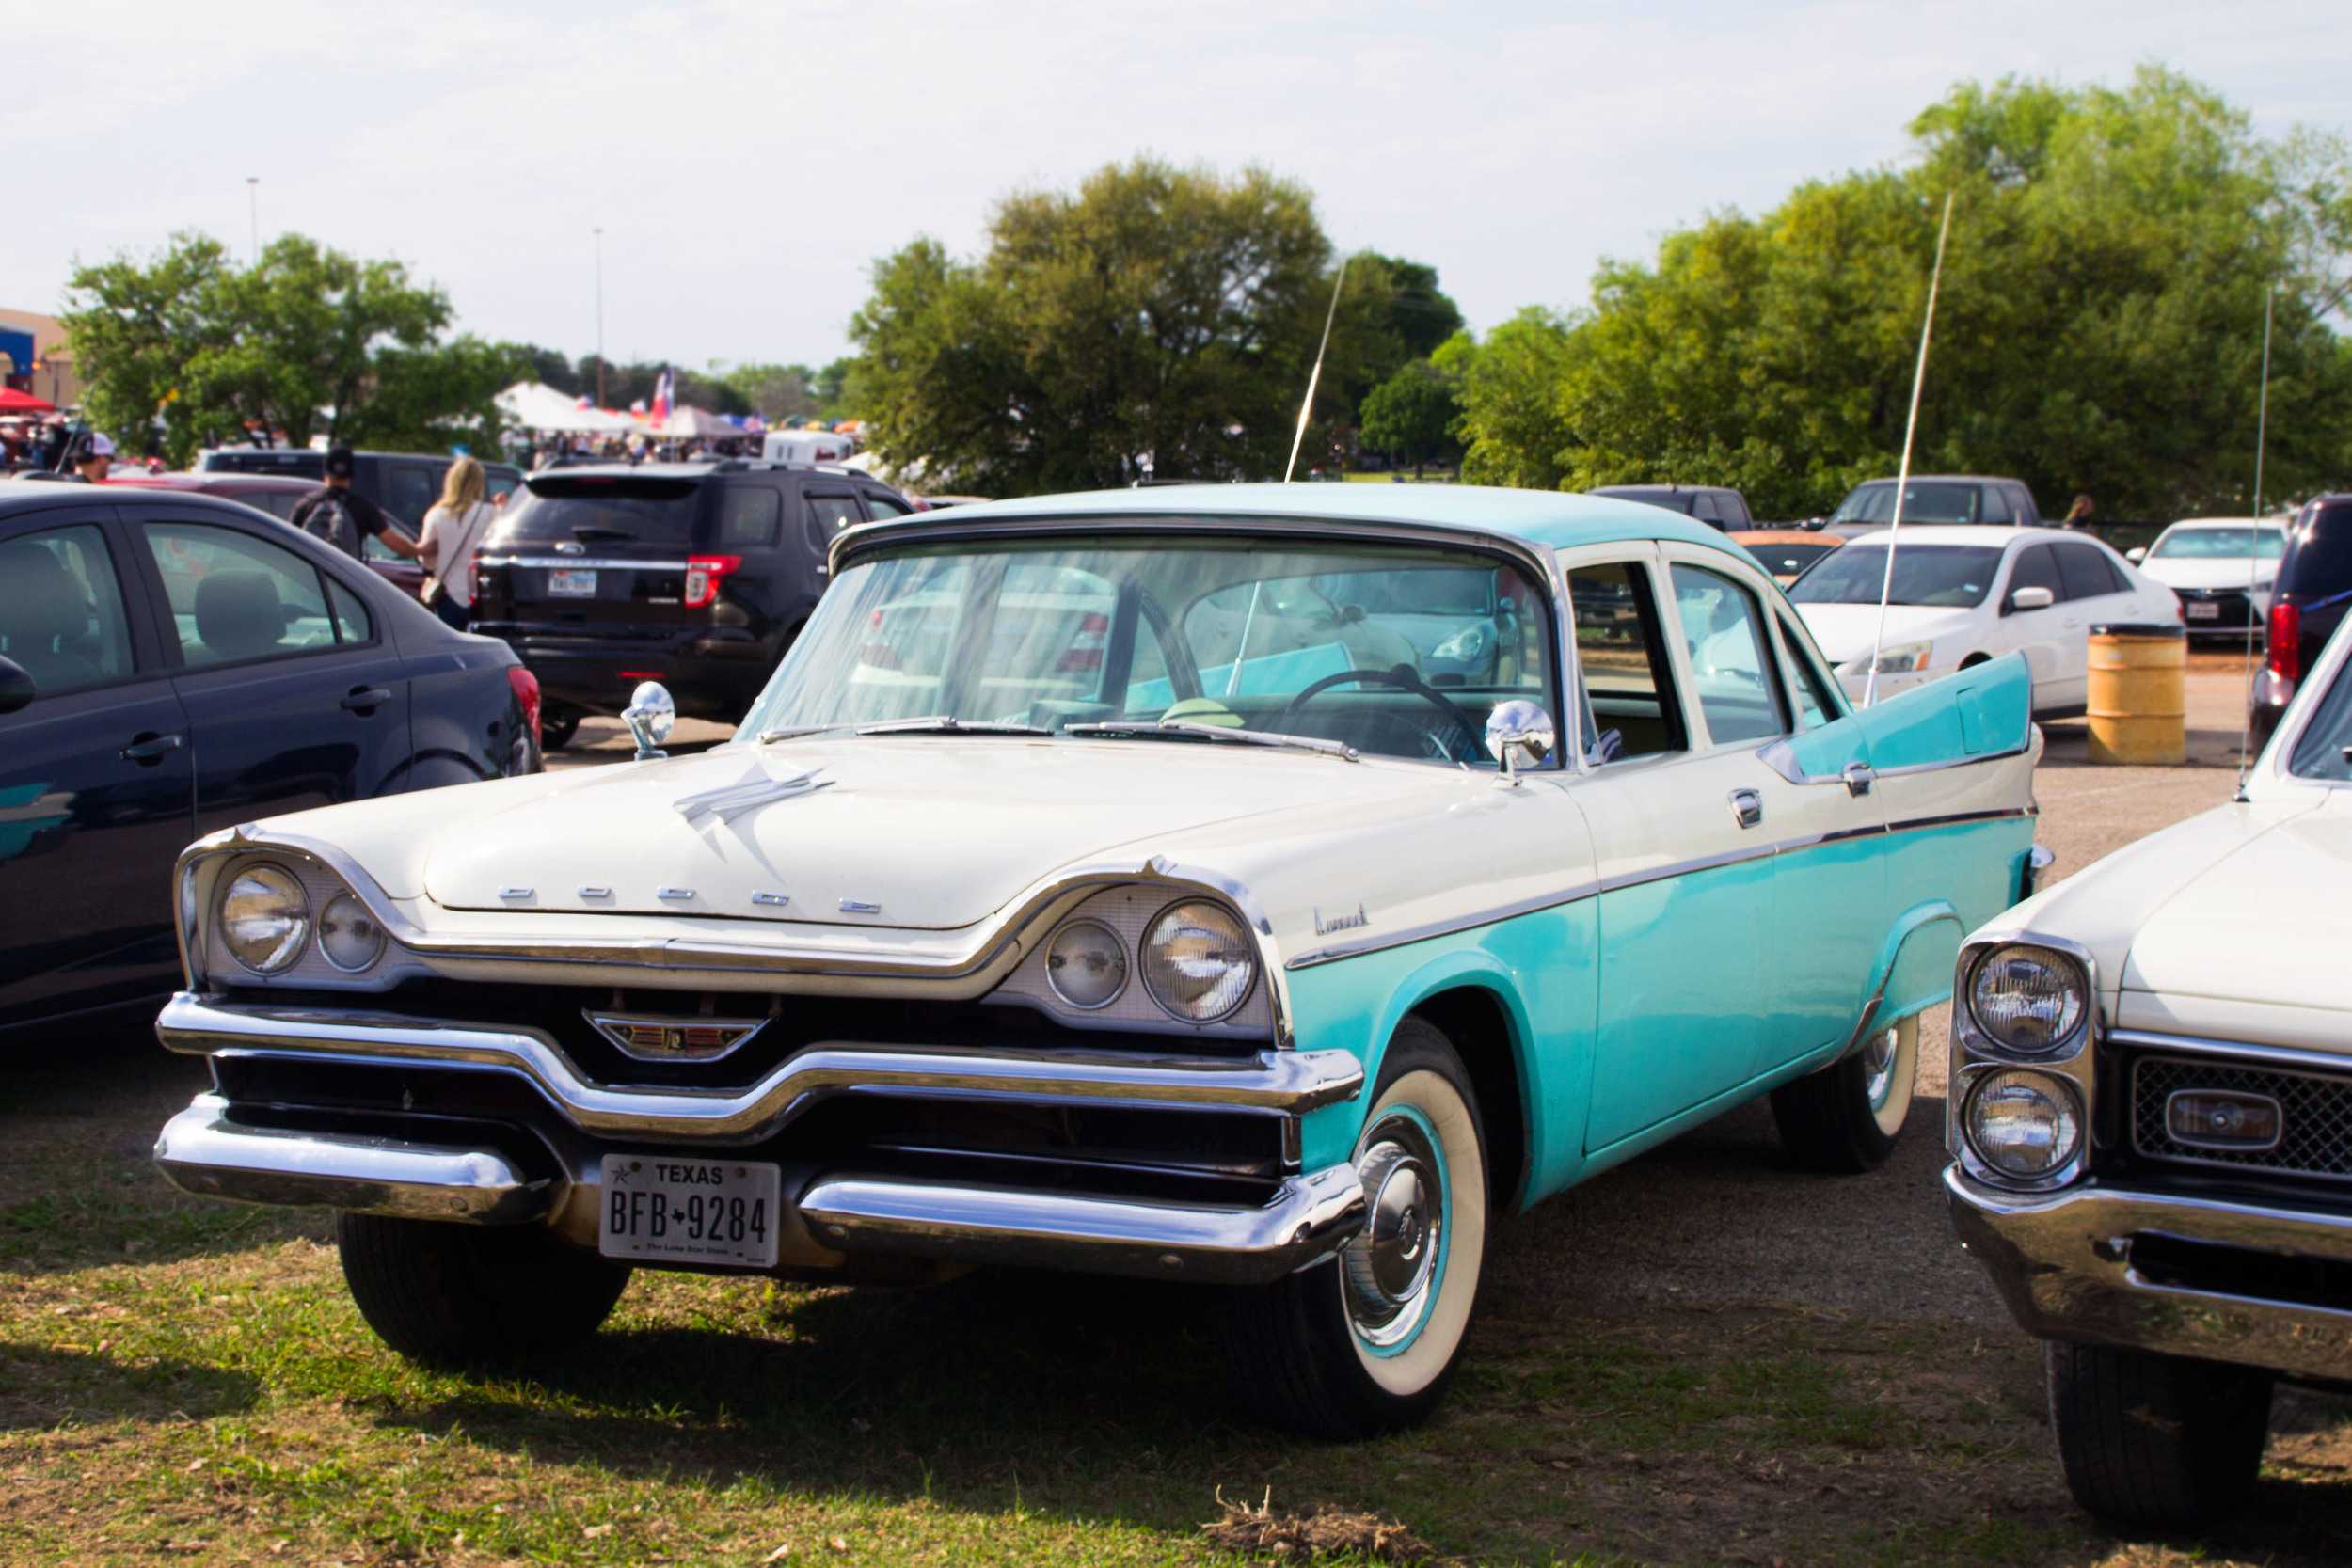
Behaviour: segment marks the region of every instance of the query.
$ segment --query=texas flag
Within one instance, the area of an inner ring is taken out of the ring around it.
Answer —
[[[672,411],[674,400],[674,372],[666,366],[657,380],[650,413],[655,423],[666,424]]]

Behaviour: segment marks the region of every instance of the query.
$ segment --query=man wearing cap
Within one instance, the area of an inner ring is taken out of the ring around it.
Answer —
[[[324,487],[302,499],[288,519],[292,525],[314,535],[357,559],[361,559],[363,536],[373,535],[395,554],[417,560],[418,548],[372,500],[351,489],[355,457],[350,448],[336,446],[326,454]]]
[[[85,482],[95,483],[106,482],[117,449],[105,435],[93,432],[89,434],[76,451],[72,466],[77,476]]]

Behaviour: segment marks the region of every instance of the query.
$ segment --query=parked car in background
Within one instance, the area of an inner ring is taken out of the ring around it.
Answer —
[[[353,488],[404,524],[411,538],[421,532],[423,515],[439,498],[452,454],[356,451]],[[318,483],[323,479],[325,452],[311,448],[238,448],[209,449],[199,455],[195,470],[201,473],[273,474]],[[490,499],[502,500],[520,486],[523,471],[510,463],[485,461],[485,488]]]
[[[2352,941],[2352,909],[2338,873],[2352,851],[2352,632],[2338,629],[2233,801],[2137,843],[2012,910],[1970,937],[1956,966],[1948,1099],[1947,1193],[1962,1240],[1993,1276],[2021,1327],[2044,1340],[2051,1420],[2070,1487],[2083,1507],[2136,1529],[2201,1526],[2250,1497],[2265,1445],[2274,1382],[2352,1386],[2352,988],[2342,960]]]
[[[1749,550],[1785,588],[1818,560],[1845,543],[1841,536],[1810,530],[1790,528],[1733,530],[1728,533],[1733,542]]]
[[[826,552],[844,527],[910,514],[913,503],[869,476],[840,469],[732,458],[718,462],[570,467],[533,474],[478,550],[474,630],[504,639],[538,675],[545,692],[544,735],[550,749],[566,743],[583,715],[621,713],[636,685],[650,678],[669,683],[680,713],[733,721],[760,690],[819,598],[826,579]]]
[[[2225,636],[2238,641],[2259,634],[2266,619],[2271,592],[2287,540],[2287,519],[2210,518],[2182,520],[2168,527],[2149,546],[2129,551],[2127,557],[2148,578],[2172,589],[2181,601],[2185,623],[2190,638]]]
[[[2087,705],[2089,632],[2101,624],[2180,625],[2179,608],[2171,591],[2146,578],[2106,545],[2084,534],[2064,531],[1977,525],[1913,528],[1908,522],[1900,529],[1876,685],[1882,697],[2012,652],[2023,653],[2032,673],[2033,710],[2039,719],[2078,716]],[[1820,562],[1792,586],[1788,594],[1836,668],[1847,694],[1859,699],[1867,688],[1891,535],[1883,531],[1856,537]]]
[[[906,1284],[993,1263],[1231,1287],[1221,1329],[1242,1396],[1291,1428],[1350,1438],[1418,1421],[1439,1402],[1470,1329],[1492,1223],[1764,1093],[1794,1159],[1827,1172],[1882,1164],[1911,1118],[1921,1013],[1941,1002],[1959,939],[2031,886],[2035,732],[2022,659],[1851,712],[1771,578],[1718,531],[1659,509],[1541,492],[1329,484],[1133,489],[977,506],[852,529],[833,543],[831,588],[727,746],[661,759],[667,695],[649,682],[628,714],[644,754],[634,765],[278,817],[198,843],[179,865],[188,982],[157,1022],[166,1047],[212,1058],[215,1085],[162,1132],[157,1162],[191,1193],[335,1207],[346,1277],[367,1323],[406,1355],[471,1361],[545,1354],[594,1334],[638,1267]],[[1466,608],[1473,580],[1517,607],[1518,657],[1460,685],[1410,637],[1357,644],[1295,585],[1348,584],[1342,606],[1419,602],[1431,574]],[[303,926],[296,895],[369,912],[381,938],[359,943]],[[891,606],[945,628],[872,657]],[[705,512],[730,513],[736,489],[703,473]]]
[[[856,454],[859,446],[854,436],[845,433],[810,429],[793,429],[769,432],[762,436],[760,457],[766,462],[806,465],[842,462]]]
[[[2308,671],[2314,667],[2320,652],[2344,620],[2352,597],[2352,494],[2336,493],[2314,498],[2297,513],[2288,530],[2286,551],[2279,562],[2267,615],[2265,664],[2256,682],[2250,723],[2257,741],[2269,737]]]
[[[1744,530],[1755,524],[1741,492],[1730,487],[1641,484],[1599,487],[1587,493],[1591,496],[1633,501],[1672,510],[1721,530]]]
[[[13,485],[0,491],[0,868],[9,894],[0,903],[0,1028],[168,993],[178,957],[166,866],[191,838],[286,811],[538,770],[535,683],[501,644],[455,633],[348,558],[254,510],[212,496],[110,485]]]
[[[2031,492],[2023,482],[2003,476],[1913,475],[1904,490],[1901,524],[1987,524],[2038,527],[2043,522]],[[1826,530],[1851,537],[1892,523],[1899,481],[1890,477],[1855,484],[1826,521]]]
[[[107,483],[150,489],[215,496],[255,508],[288,522],[297,503],[319,488],[320,482],[273,474],[255,474],[230,470],[219,472],[173,472],[113,476]],[[363,561],[372,570],[413,598],[421,598],[425,573],[419,563],[388,548],[373,534],[362,538]],[[389,523],[413,542],[417,531],[394,516]]]

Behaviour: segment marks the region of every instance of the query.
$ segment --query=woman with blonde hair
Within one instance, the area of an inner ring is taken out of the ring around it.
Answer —
[[[418,553],[429,575],[422,596],[444,623],[459,630],[467,629],[475,594],[474,555],[497,511],[485,499],[485,470],[477,459],[462,455],[449,467],[440,499],[425,515]]]

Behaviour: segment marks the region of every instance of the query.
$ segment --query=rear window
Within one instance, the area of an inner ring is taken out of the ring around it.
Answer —
[[[2314,509],[2312,517],[2299,531],[2286,568],[2285,589],[2299,602],[2352,590],[2352,505],[2335,505]]]
[[[697,483],[691,480],[587,476],[573,478],[538,478],[531,482],[498,526],[493,545],[575,540],[584,544],[624,546],[633,543],[691,546],[700,507]]]

